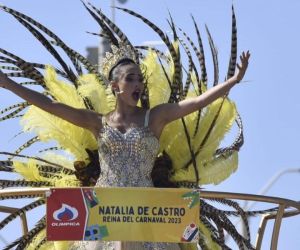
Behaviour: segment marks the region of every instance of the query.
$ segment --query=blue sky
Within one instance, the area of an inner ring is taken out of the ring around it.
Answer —
[[[239,1],[225,0],[221,1],[215,0],[166,0],[162,1],[156,0],[148,1],[128,0],[124,6],[144,15],[155,23],[165,31],[170,30],[166,21],[169,9],[179,27],[182,28],[196,40],[190,15],[192,13],[201,28],[209,71],[209,81],[213,78],[212,65],[204,27],[205,23],[209,27],[219,51],[220,78],[224,79],[228,64],[230,47],[231,13],[231,5],[234,4],[237,17],[238,33],[238,51],[250,50],[252,54],[248,71],[245,78],[248,82],[236,86],[230,93],[230,98],[235,101],[244,123],[245,143],[240,153],[239,168],[229,179],[217,186],[208,186],[207,189],[212,190],[256,194],[274,174],[286,168],[300,168],[299,156],[300,122],[299,116],[300,106],[299,97],[300,87],[299,76],[300,40],[299,31],[300,15],[300,1],[296,0],[283,1],[277,0],[249,0]],[[1,3],[27,14],[36,19],[57,33],[68,45],[86,55],[86,46],[97,46],[98,41],[96,37],[86,34],[85,31],[98,32],[98,26],[83,7],[80,1],[54,0],[34,1],[2,0]],[[51,57],[19,23],[6,13],[0,11],[0,47],[12,52],[30,61],[49,63],[55,63]],[[138,45],[146,41],[159,39],[157,35],[135,18],[116,11],[116,22],[134,43]],[[299,200],[300,191],[299,186],[300,174],[285,174],[272,186],[267,195]],[[300,240],[297,236],[300,229],[300,221],[299,217],[284,220],[281,230],[278,249],[297,249],[300,244]],[[24,140],[10,140],[20,129],[14,120],[13,122],[0,123],[1,135],[0,150],[14,151]],[[1,109],[14,103],[19,99],[5,90],[0,90],[0,105]],[[111,1],[94,1],[92,3],[101,8],[109,17]],[[14,231],[13,227],[0,232],[2,236],[9,240]],[[268,236],[262,249],[268,249],[270,230]]]

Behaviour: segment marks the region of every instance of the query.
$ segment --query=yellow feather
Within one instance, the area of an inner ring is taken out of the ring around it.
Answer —
[[[142,63],[143,65],[146,69],[146,73],[147,85],[149,92],[149,98],[150,106],[151,108],[157,105],[168,102],[168,101],[170,94],[170,90],[169,85],[162,68],[159,62],[158,61],[156,53],[152,51],[149,51]],[[169,68],[165,67],[166,71],[168,72]]]
[[[197,168],[199,173],[200,183],[198,183],[202,185],[207,184],[218,184],[229,177],[233,172],[235,172],[238,166],[238,152],[234,151],[215,158],[211,161],[205,162],[197,162]],[[177,170],[170,180],[174,181],[188,181],[192,182],[196,181],[194,168],[191,163],[187,169],[183,169]]]
[[[39,249],[44,250],[50,250],[48,249],[55,250],[68,250],[70,246],[71,241],[46,241],[46,243],[42,245]],[[44,239],[46,236],[46,229],[43,229],[38,235],[34,237],[34,238],[27,248],[25,249],[28,250],[35,250],[43,238]]]
[[[24,162],[17,161],[13,161],[14,171],[18,173],[23,176],[25,180],[30,181],[48,181],[47,178],[44,177],[39,174],[38,166],[37,165],[37,161],[33,159],[29,159],[26,163]]]
[[[67,241],[54,241],[54,250],[68,250],[71,242]]]
[[[36,235],[33,239],[29,245],[26,249],[27,250],[35,250],[38,245],[46,236],[46,230],[44,229]],[[40,249],[42,249],[41,247]]]
[[[56,73],[52,67],[48,66],[46,69],[46,73],[44,78],[46,86],[47,86],[49,90],[47,91],[53,96],[54,96],[57,101],[66,104],[75,108],[85,108],[84,103],[82,99],[78,94],[74,86],[58,79]]]
[[[54,249],[54,247],[53,242],[48,241],[40,247],[39,250],[49,250],[52,249],[50,250]],[[36,249],[35,247],[34,249]]]
[[[59,176],[56,178],[51,178],[47,179],[51,184],[52,186],[59,187],[75,187],[80,186],[80,182],[77,179],[75,175],[68,175],[61,172],[56,174]],[[44,155],[43,156],[42,158],[51,162],[59,164],[66,168],[70,169],[74,169],[73,160],[66,157],[66,156],[49,152]]]
[[[192,85],[191,83],[192,86],[189,88],[192,89],[188,92],[198,93],[196,94],[199,95],[198,83],[197,83],[195,71],[192,71],[191,76],[191,81]]]
[[[161,147],[160,151],[164,150],[168,153],[172,160],[174,169],[179,169],[183,167],[183,163],[190,159],[190,155],[187,141],[186,137],[181,120],[177,120],[173,122],[166,126],[161,136],[160,143],[161,141]]]
[[[160,152],[163,150],[168,150],[166,151],[174,152],[172,148],[173,147],[174,147],[176,151],[176,146],[173,145],[177,143],[178,143],[177,150],[179,145],[180,146],[180,150],[182,149],[186,150],[188,148],[186,147],[182,147],[181,143],[184,141],[186,146],[187,145],[186,136],[184,130],[183,124],[181,119],[179,119],[167,125],[162,132],[162,134],[160,140]],[[184,117],[184,120],[188,130],[189,134],[189,135],[193,135],[193,132],[195,128],[195,124],[197,113],[198,112],[194,112]],[[195,95],[196,94],[189,93],[189,97],[194,97]],[[175,168],[179,165],[175,163]]]
[[[192,113],[184,118],[191,142],[192,147],[195,153],[199,151],[196,158],[197,165],[200,181],[200,183],[217,183],[223,180],[236,170],[237,166],[237,157],[232,157],[223,163],[214,159],[213,156],[221,141],[232,126],[236,114],[235,105],[227,99],[223,103],[222,108],[216,121],[214,126],[202,148],[200,150],[200,146],[209,130],[209,128],[213,121],[219,109],[223,99],[220,98],[204,109],[200,120],[198,133],[194,139],[193,137],[197,116],[197,112]],[[161,144],[160,153],[164,150],[168,153],[172,160],[175,173],[171,180],[176,181],[195,181],[196,179],[194,167],[192,164],[186,169],[182,169],[191,160],[191,154],[188,145],[187,137],[184,131],[183,125],[181,120],[177,120],[168,125],[164,130],[161,137]],[[209,166],[212,165],[217,167],[208,169],[202,166]],[[189,96],[196,95],[189,92]],[[220,173],[215,173],[220,170]],[[221,172],[221,166],[223,167]],[[215,171],[212,169],[218,169]]]
[[[88,97],[96,111],[99,113],[103,114],[107,114],[108,113],[114,109],[116,104],[116,99],[111,90],[110,87],[105,88],[105,87],[98,82],[95,75],[93,74],[87,74],[79,77],[78,82],[79,86],[78,88],[78,92],[84,97]]]
[[[33,131],[37,134],[42,141],[46,142],[50,140],[55,140],[61,147],[65,149],[69,152],[74,155],[77,160],[85,160],[88,156],[84,148],[97,149],[97,143],[94,137],[91,132],[82,128],[76,126],[66,121],[52,115],[34,106],[30,107],[23,117],[21,121],[24,131],[29,132]]]
[[[187,135],[186,135],[183,124],[181,119],[179,119],[167,125],[163,131],[161,136],[160,143],[161,144],[160,151],[161,153],[164,149],[168,153],[173,161],[173,169],[180,169],[188,162],[191,157],[191,154],[188,145]],[[197,112],[192,113],[192,114],[185,116],[184,120],[188,133],[190,140],[193,145],[193,136],[195,129],[197,117]]]
[[[42,141],[48,141],[52,139],[56,140],[60,146],[72,153],[79,160],[85,160],[87,156],[84,148],[96,149],[97,145],[96,141],[91,132],[79,127],[43,111],[36,107],[31,107],[24,116],[21,121],[25,131],[32,131],[36,132]],[[76,108],[85,108],[82,99],[77,92],[74,86],[61,81],[57,79],[57,76],[53,68],[47,67],[46,71],[45,82],[49,90],[49,93],[57,99],[57,101],[61,102]]]
[[[80,182],[76,177],[75,175],[71,175],[61,174],[61,178],[52,178],[51,182],[52,186],[57,187],[80,187]]]
[[[232,126],[236,115],[235,105],[227,99],[223,103],[220,113],[217,119],[213,128],[209,134],[209,136],[205,143],[200,150],[200,152],[197,157],[197,158],[202,161],[208,160],[212,157],[215,152],[221,141]],[[199,129],[197,135],[193,141],[194,148],[195,152],[199,151],[200,146],[209,130],[211,123],[213,122],[222,102],[221,98],[211,104],[206,111],[206,112],[201,120],[199,125]]]
[[[57,152],[47,152],[43,154],[41,158],[42,158],[52,163],[55,163],[60,165],[64,167],[69,169],[74,170],[74,163],[73,165],[74,160],[72,156],[70,154],[69,157],[66,155],[62,155]]]
[[[191,78],[191,82],[193,83],[191,87],[191,90],[189,91],[187,96],[191,95],[192,93],[193,97],[196,93],[198,97],[199,93],[200,94],[199,88],[195,73],[196,72],[192,71]],[[200,83],[201,81],[200,87],[201,85],[201,93],[204,93],[207,89],[207,88],[203,82],[201,80]]]
[[[29,159],[27,163],[23,162],[15,161],[13,162],[14,166],[14,171],[18,173],[23,176],[26,181],[33,181],[38,182],[43,181],[48,182],[54,187],[75,187],[80,186],[80,182],[77,179],[75,175],[68,175],[62,172],[60,172],[56,173],[57,177],[46,177],[42,176],[39,174],[38,165],[39,165],[37,161],[33,159]],[[59,163],[62,164],[62,162]]]
[[[229,176],[237,170],[238,164],[238,151],[234,151],[215,158],[210,162],[207,163],[200,171],[200,184],[204,185],[205,184],[213,184],[217,185],[218,184],[229,177]]]

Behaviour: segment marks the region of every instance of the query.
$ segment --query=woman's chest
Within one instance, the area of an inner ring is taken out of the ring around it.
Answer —
[[[115,128],[108,127],[104,127],[104,128],[99,135],[98,143],[99,145],[99,154],[109,154],[114,155],[116,154],[128,156],[139,155],[146,155],[148,154],[157,156],[156,155],[159,148],[159,143],[156,137],[153,135],[151,133],[147,127],[140,127],[128,129],[126,133],[122,133],[122,132]]]

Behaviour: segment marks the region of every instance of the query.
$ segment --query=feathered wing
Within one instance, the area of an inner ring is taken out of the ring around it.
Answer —
[[[150,108],[154,107],[160,104],[168,102],[170,95],[170,88],[168,82],[160,64],[159,65],[157,56],[158,57],[157,53],[154,51],[149,50],[147,56],[143,59],[142,64],[145,69],[147,82],[147,85],[149,93],[149,98]]]
[[[219,156],[214,156],[225,135],[230,129],[235,121],[236,113],[236,109],[234,103],[227,98],[220,98],[203,110],[201,118],[197,120],[197,112],[189,115],[184,118],[188,133],[191,138],[197,125],[200,128],[191,141],[192,146],[195,153],[200,182],[199,184],[219,183],[228,177],[237,169],[237,152],[232,152]],[[161,136],[160,143],[160,152],[165,151],[171,158],[173,163],[174,173],[172,176],[172,181],[177,182],[196,182],[195,173],[191,161],[191,156],[187,140],[187,136],[181,120],[177,120],[166,126]],[[170,87],[162,71],[162,67],[157,60],[157,56],[154,52],[150,51],[143,61],[143,65],[147,68],[147,81],[149,92],[150,106],[152,107],[166,102],[170,94]],[[170,76],[172,73],[172,65],[166,64],[164,68],[168,71]],[[189,91],[187,98],[195,96],[198,89]],[[223,164],[220,164],[221,157],[225,160]],[[205,86],[202,86],[202,92],[205,91]]]
[[[192,143],[196,157],[196,161],[199,175],[200,183],[198,184],[209,184],[207,179],[211,179],[213,183],[218,183],[222,180],[221,176],[227,178],[231,172],[237,168],[237,155],[233,161],[225,161],[229,164],[223,164],[223,169],[219,176],[218,170],[211,170],[215,167],[221,170],[217,160],[220,157],[215,155],[216,151],[223,139],[226,132],[228,132],[234,122],[235,116],[235,107],[229,100],[225,100],[222,108],[220,112],[213,128],[210,132],[209,126],[214,119],[219,109],[220,104],[224,100],[217,100],[208,107],[207,107],[202,116],[199,123],[199,131]],[[183,145],[184,137],[183,133],[174,137],[172,145],[168,145],[166,152],[170,152],[169,154],[174,161],[175,171],[174,175],[172,176],[172,180],[182,182],[182,181],[193,182],[195,181],[195,174],[187,148],[183,153],[177,154],[175,152],[180,152]],[[187,124],[192,124],[196,118],[195,113],[190,122],[187,118]],[[180,124],[178,126],[174,126],[172,132],[178,131]],[[227,158],[234,159],[227,154],[227,156],[223,155],[223,159],[226,160]],[[210,173],[215,173],[209,178]],[[228,169],[228,175],[224,174]],[[214,179],[218,179],[218,181],[214,181]],[[194,129],[191,126],[191,131]]]
[[[106,114],[113,110],[115,107],[116,103],[116,99],[112,92],[110,88],[104,86],[99,84],[99,82],[94,74],[84,74],[86,75],[81,75],[78,79],[78,84],[79,86],[77,90],[80,95],[85,98],[88,98],[92,104],[95,109],[95,111],[100,113],[102,114]]]
[[[205,108],[167,125],[160,138],[160,154],[169,156],[172,162],[172,168],[169,179],[178,186],[189,186],[196,187],[207,184],[217,184],[229,177],[238,167],[238,151],[243,142],[242,124],[234,103],[226,96],[217,100]],[[22,112],[30,105],[26,102],[6,108],[0,112],[0,121],[21,116],[21,122],[25,132],[35,133],[34,137],[19,148],[15,154],[4,153],[13,158],[0,162],[0,171],[17,172],[23,179],[15,181],[5,180],[0,181],[3,188],[14,186],[54,186],[58,187],[77,186],[83,183],[81,178],[84,172],[73,167],[82,164],[87,169],[97,161],[97,142],[90,132],[51,115],[31,105],[23,114]],[[21,84],[38,85],[43,87],[43,93],[55,100],[80,109],[85,108],[92,109],[102,114],[106,114],[114,109],[116,100],[109,86],[105,85],[101,73],[82,56],[68,46],[50,30],[26,15],[1,5],[0,8],[12,15],[33,34],[58,61],[63,70],[37,63],[29,63],[13,54],[1,49],[3,66],[9,76],[24,77],[32,80]],[[136,50],[136,56],[140,55],[140,66],[145,75],[145,98],[140,102],[143,107],[152,108],[160,104],[177,102],[181,100],[199,95],[207,90],[207,77],[203,45],[198,26],[193,18],[198,40],[199,49],[188,35],[180,28],[192,49],[178,35],[172,17],[169,23],[174,34],[173,40],[153,23],[144,17],[127,9],[120,9],[140,19],[161,37],[169,51],[164,53],[154,48],[148,48],[146,55],[140,53],[141,46],[133,46],[125,34],[100,11],[90,4],[84,4],[85,7],[102,28],[108,40],[117,47],[122,40]],[[250,241],[242,237],[227,218],[228,212],[220,210],[201,199],[200,237],[199,244],[205,249],[226,249],[224,238],[224,231],[228,232],[240,247],[245,245],[251,248]],[[45,224],[42,218],[35,228],[27,235],[10,244],[29,249],[68,249],[69,242],[47,242],[45,236]],[[40,156],[28,156],[19,154],[37,141],[46,144],[51,141],[56,144],[47,147]],[[227,78],[234,74],[236,59],[236,25],[235,16],[233,11],[232,40],[231,57]],[[238,137],[230,147],[220,148],[222,141],[236,121],[240,129]],[[217,51],[209,32],[208,33],[214,64],[215,85],[219,77]],[[70,60],[79,76],[77,76],[53,47],[59,46]],[[244,215],[237,205],[226,201],[219,201],[235,209],[232,214]],[[187,69],[182,64],[182,49],[187,54],[189,63]],[[191,52],[195,53],[201,68],[198,71]],[[88,72],[82,73],[83,67]]]

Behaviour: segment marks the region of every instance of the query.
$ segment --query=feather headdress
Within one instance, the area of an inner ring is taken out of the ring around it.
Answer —
[[[138,64],[135,57],[135,53],[131,48],[129,45],[125,45],[121,43],[120,42],[119,47],[118,47],[114,45],[111,46],[111,52],[107,52],[106,51],[105,56],[101,62],[100,66],[100,70],[102,74],[105,78],[106,79],[106,83],[109,84],[108,79],[109,81],[109,74],[114,67],[122,60],[125,59],[129,59]]]

